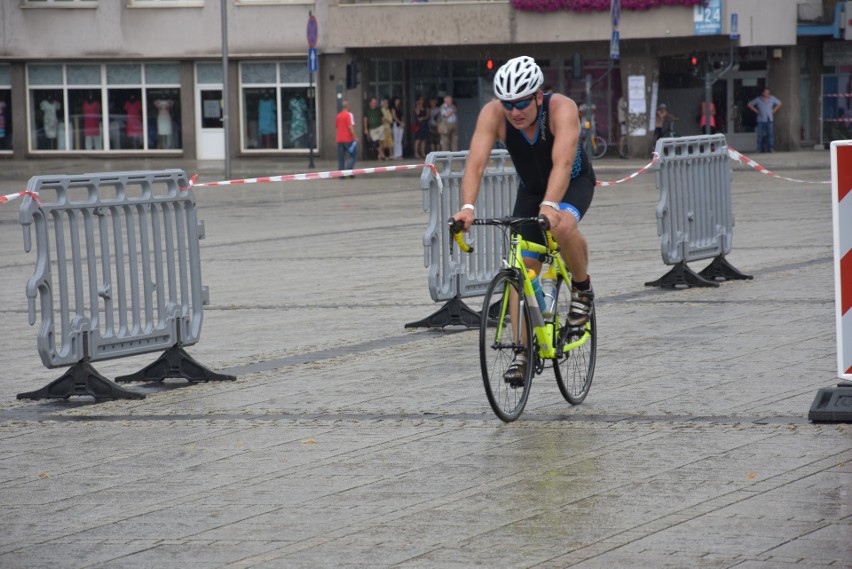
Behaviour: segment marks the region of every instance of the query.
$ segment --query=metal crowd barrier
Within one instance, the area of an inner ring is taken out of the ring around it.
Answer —
[[[675,266],[658,280],[644,283],[648,286],[673,287],[680,286],[719,286],[718,280],[752,279],[729,264],[725,257],[731,250],[734,219],[732,208],[731,189],[732,174],[724,134],[675,138],[658,139],[655,149],[660,158],[654,165],[656,184],[661,193],[656,212],[658,233],[661,237],[661,250],[664,263]],[[692,271],[686,263],[713,257],[713,261],[699,273]]]
[[[215,373],[191,358],[182,347],[198,343],[208,291],[202,284],[199,241],[203,236],[203,224],[197,220],[195,201],[186,176],[182,170],[166,170],[32,177],[26,189],[39,197],[25,196],[20,211],[25,251],[31,251],[34,231],[37,255],[36,268],[26,287],[30,325],[35,325],[37,298],[41,317],[37,341],[38,351],[46,368],[71,366],[61,377],[37,391],[18,394],[18,399],[67,398],[73,395],[90,395],[97,399],[141,399],[145,395],[124,389],[98,373],[90,363],[165,350],[158,360],[136,373],[120,377],[115,381],[161,381],[167,377],[182,377],[192,382],[236,379],[232,376]]]
[[[419,327],[443,327],[448,325],[479,326],[480,314],[470,308],[460,299],[483,295],[490,281],[500,268],[503,256],[502,236],[492,228],[481,226],[472,227],[468,238],[475,248],[472,254],[462,253],[457,246],[450,252],[450,239],[447,221],[461,206],[461,184],[468,152],[434,152],[427,156],[426,163],[434,165],[442,181],[442,190],[430,169],[425,169],[421,177],[424,210],[429,212],[429,222],[423,238],[424,250],[424,266],[429,269],[428,285],[432,299],[437,302],[446,301],[442,308],[423,320],[406,324],[406,328]],[[511,216],[517,191],[518,179],[507,150],[493,150],[483,177],[475,206],[477,218]]]

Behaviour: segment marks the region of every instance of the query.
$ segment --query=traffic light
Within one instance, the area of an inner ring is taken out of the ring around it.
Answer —
[[[689,61],[690,63],[690,67],[694,76],[698,76],[700,72],[700,67],[701,61],[697,51],[692,51],[690,55]]]
[[[360,83],[359,70],[357,65],[355,62],[351,62],[346,65],[346,89],[353,89],[357,87]]]

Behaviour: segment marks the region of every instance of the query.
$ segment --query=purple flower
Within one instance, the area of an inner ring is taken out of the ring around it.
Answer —
[[[584,13],[610,11],[611,0],[510,0],[513,8],[520,11],[549,12],[565,10]],[[622,0],[621,9],[626,10],[640,11],[667,6],[693,6],[703,4],[705,0]]]

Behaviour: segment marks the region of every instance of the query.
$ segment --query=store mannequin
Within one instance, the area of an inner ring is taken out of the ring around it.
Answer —
[[[142,137],[143,133],[142,126],[142,107],[141,102],[137,97],[133,92],[123,106],[126,114],[125,133],[128,140],[129,147],[135,149],[140,149],[142,146]]]
[[[291,115],[290,140],[294,148],[307,148],[307,140],[304,139],[308,133],[307,116],[307,103],[304,98],[298,97],[293,97],[289,103],[289,107]]]
[[[158,99],[154,102],[154,106],[158,109],[157,129],[158,137],[158,141],[157,148],[166,149],[172,148],[172,136],[173,132],[171,111],[174,105],[173,101],[169,99]]]
[[[42,101],[40,105],[43,115],[43,128],[46,141],[46,148],[52,150],[57,150],[58,113],[61,109],[61,105],[56,99],[54,94],[49,94],[46,99]]]
[[[258,131],[261,148],[273,148],[277,146],[277,106],[275,100],[267,89],[258,104]]]
[[[6,111],[7,105],[4,100],[0,99],[0,149],[5,149],[4,139],[6,138]]]
[[[90,92],[82,105],[83,123],[83,132],[85,140],[85,150],[102,150],[101,121],[102,116],[100,100],[96,99],[94,93]]]

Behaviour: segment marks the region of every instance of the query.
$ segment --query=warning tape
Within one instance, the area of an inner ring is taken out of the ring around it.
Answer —
[[[22,196],[27,195],[31,196],[40,206],[41,204],[36,193],[27,191],[26,191],[0,196],[0,204],[12,201]]]
[[[652,161],[637,171],[622,179],[614,181],[608,181],[604,182],[600,181],[596,182],[596,186],[610,186],[622,183],[632,179],[636,177],[644,172],[650,168],[653,164],[659,160],[660,156],[655,151],[653,154]]]
[[[819,184],[830,184],[832,181],[814,181],[802,180],[781,176],[769,170],[750,158],[744,155],[732,148],[728,146],[728,153],[729,157],[766,175],[777,178],[798,183]]]
[[[210,182],[197,183],[198,174],[191,176],[189,186],[180,189],[187,190],[194,187],[211,187],[289,181],[304,181],[329,179],[368,174],[429,168],[435,176],[439,190],[443,191],[443,183],[434,164],[415,164],[413,165],[401,165],[307,173],[272,176]],[[785,177],[772,172],[751,159],[732,148],[727,147],[729,157],[766,175],[789,181],[800,183],[828,184],[832,181],[809,181]],[[613,181],[598,181],[595,185],[605,187],[620,184],[635,178],[650,169],[661,157],[655,152],[651,161],[643,167],[624,178]],[[14,200],[24,195],[29,195],[41,205],[36,194],[28,191],[0,196],[0,204]]]
[[[380,167],[329,171],[275,176],[201,183],[195,183],[197,175],[192,176],[189,187],[209,187],[235,185],[289,181],[303,181],[338,178],[367,174],[427,168],[431,169],[436,178],[439,189],[443,189],[442,181],[434,164],[417,164],[412,165],[384,166]]]

